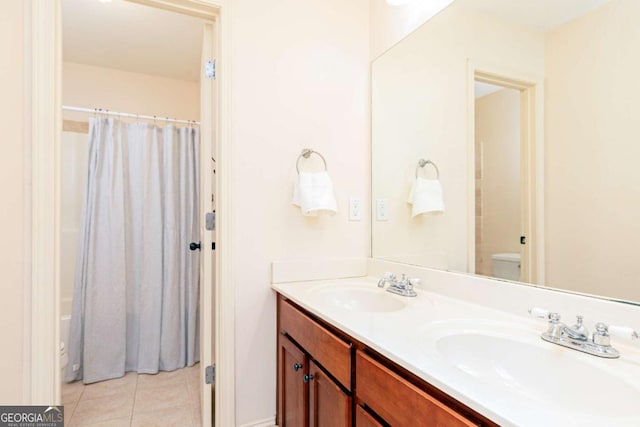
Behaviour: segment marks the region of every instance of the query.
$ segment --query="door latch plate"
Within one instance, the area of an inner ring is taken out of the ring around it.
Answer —
[[[205,226],[206,230],[211,231],[215,230],[215,211],[211,212],[207,212],[205,215]]]

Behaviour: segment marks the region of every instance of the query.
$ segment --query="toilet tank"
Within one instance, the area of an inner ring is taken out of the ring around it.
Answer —
[[[520,275],[521,267],[520,262],[521,260],[520,253],[500,253],[492,255],[492,259],[493,277],[515,281],[520,281]]]

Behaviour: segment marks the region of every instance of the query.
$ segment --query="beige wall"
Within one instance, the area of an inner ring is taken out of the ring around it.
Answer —
[[[66,62],[63,66],[63,104],[82,107],[107,109],[113,111],[151,115],[190,120],[199,120],[199,82],[184,81],[151,75],[124,71],[116,69]],[[85,120],[90,116],[85,113],[64,112],[64,119]]]
[[[467,76],[467,58],[527,75],[544,75],[544,38],[541,33],[529,31],[480,14],[467,12],[455,2],[374,62],[372,79],[373,97],[372,111],[373,175],[373,199],[385,198],[389,200],[389,221],[373,221],[373,256],[460,271],[467,271],[468,170],[467,111],[468,107]],[[446,209],[444,214],[410,219],[410,207],[406,202],[419,158],[429,158],[438,164]]]
[[[413,1],[399,7],[395,7],[388,4],[386,0],[370,0],[370,9],[371,13],[370,24],[370,51],[371,59],[374,59],[390,48],[451,3],[454,0],[443,0]]]
[[[199,83],[82,64],[65,62],[63,68],[63,104],[91,108],[97,107],[114,111],[163,116],[182,119],[199,120],[200,96],[200,88]],[[63,214],[61,220],[61,316],[70,314],[74,283],[77,246],[85,189],[88,150],[87,135],[64,131],[62,141],[61,207]],[[87,121],[91,114],[65,111],[64,119]],[[163,126],[163,122],[159,120],[158,125]]]
[[[24,118],[24,89],[23,2],[18,0],[0,2],[0,56],[2,63],[0,67],[0,123],[2,123],[2,141],[0,145],[0,196],[2,200],[2,208],[0,214],[1,235],[0,254],[2,276],[0,287],[2,293],[0,297],[0,323],[2,330],[2,354],[0,358],[0,404],[16,404],[23,403],[23,366],[24,352],[23,348],[25,271],[24,258],[26,254],[25,237],[25,227],[28,227],[29,216],[25,208],[26,196],[24,188],[26,149],[23,143],[25,137],[23,124]]]
[[[276,319],[275,294],[270,288],[270,262],[275,259],[309,259],[329,257],[360,257],[369,255],[369,216],[366,211],[361,222],[348,222],[348,199],[350,195],[369,198],[369,0],[283,0],[276,2],[257,0],[235,0],[234,4],[233,25],[232,101],[234,165],[234,245],[236,300],[236,341],[237,419],[238,425],[275,416]],[[332,217],[306,218],[290,203],[297,156],[303,147],[311,147],[325,156],[334,185],[339,213]]]
[[[275,296],[270,289],[270,260],[279,258],[360,257],[369,255],[369,221],[348,222],[347,201],[350,195],[367,198],[369,194],[369,24],[368,0],[342,1],[286,0],[275,4],[254,0],[236,0],[233,6],[233,84],[232,103],[235,199],[234,204],[234,249],[237,295],[237,406],[238,424],[272,418],[275,413]],[[14,183],[23,176],[22,93],[22,1],[2,2],[0,9],[3,56],[11,59],[12,67],[2,67],[3,77],[2,118],[10,124],[5,127],[6,142],[1,160],[4,164],[4,198],[14,207],[4,211],[6,228],[3,238],[3,324],[13,326],[5,331],[1,366],[0,402],[20,402],[23,382],[22,361],[23,330],[22,325],[23,277],[22,244],[23,204],[25,191]],[[303,218],[290,202],[295,160],[302,148],[307,146],[317,149],[327,158],[338,201],[339,212],[335,217]],[[101,103],[104,108],[130,110],[135,108],[123,100],[104,93],[105,99],[90,98],[91,103]],[[66,96],[65,103],[79,104],[87,98],[78,93]],[[168,114],[159,105],[146,113]]]
[[[640,205],[640,145],[637,140],[640,111],[640,57],[637,50],[640,37],[640,3],[636,0],[614,0],[604,6],[548,34],[546,42],[546,142],[545,155],[546,175],[546,273],[548,285],[640,301],[640,264],[637,260],[640,249],[640,223],[638,216]]]
[[[482,161],[480,182],[481,194],[481,234],[476,233],[476,274],[492,275],[492,254],[510,252],[520,253],[519,237],[521,233],[520,166],[520,95],[517,90],[503,89],[499,91],[477,99],[475,103],[475,131],[476,147],[480,147]],[[476,157],[480,154],[476,150]]]

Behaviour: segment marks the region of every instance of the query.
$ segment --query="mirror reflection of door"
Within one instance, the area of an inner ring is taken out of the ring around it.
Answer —
[[[474,86],[475,94],[475,256],[476,263],[475,268],[477,274],[515,281],[523,281],[521,258],[521,235],[522,201],[521,158],[523,154],[521,148],[521,92],[517,90],[482,82],[476,81]]]

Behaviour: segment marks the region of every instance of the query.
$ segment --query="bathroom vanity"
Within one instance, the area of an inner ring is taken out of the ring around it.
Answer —
[[[373,349],[318,318],[283,296],[278,296],[278,426],[372,426],[395,425],[430,426],[434,425],[457,426],[495,426],[496,424],[417,376],[396,364]]]
[[[562,310],[566,318],[581,306],[589,327],[601,320],[627,324],[625,316],[636,319],[636,307],[626,307],[592,298],[527,287],[516,287],[504,282],[406,266],[413,278],[422,275],[423,285],[416,286],[417,296],[412,298],[393,294],[377,286],[381,269],[394,264],[370,260],[366,276],[340,279],[275,280],[271,288],[277,292],[277,363],[278,393],[277,418],[279,426],[421,426],[482,426],[640,425],[640,416],[632,409],[640,394],[636,379],[640,377],[640,349],[637,343],[614,336],[611,344],[620,351],[619,359],[606,359],[565,348],[541,339],[549,322],[528,315],[526,305],[551,305]],[[608,390],[606,395],[592,392],[594,387]],[[584,387],[587,376],[591,387]]]

